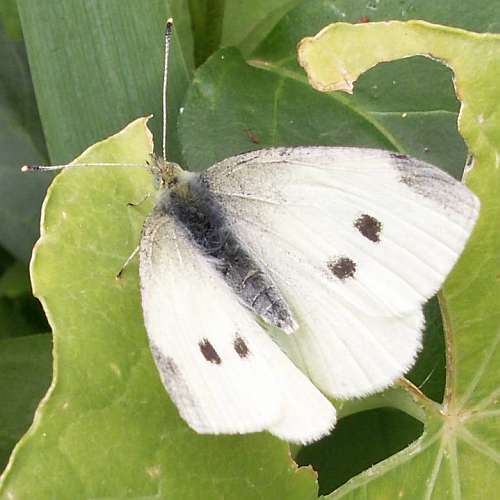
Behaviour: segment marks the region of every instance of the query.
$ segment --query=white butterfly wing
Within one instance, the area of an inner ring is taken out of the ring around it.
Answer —
[[[210,168],[204,176],[209,187],[225,210],[232,229],[260,263],[267,269],[299,321],[300,329],[289,336],[278,334],[280,345],[324,392],[337,398],[363,395],[386,387],[410,368],[420,347],[423,324],[422,306],[439,288],[461,253],[475,223],[479,209],[479,201],[466,187],[438,169],[422,162],[389,152],[353,148],[300,147],[261,150],[226,159]]]
[[[183,417],[193,429],[201,433],[243,433],[267,430],[286,440],[303,443],[312,441],[329,432],[335,422],[335,409],[319,391],[294,365],[258,324],[254,315],[238,301],[232,290],[212,264],[191,241],[186,230],[169,215],[156,211],[146,220],[141,241],[140,268],[143,313],[152,351],[163,382]]]

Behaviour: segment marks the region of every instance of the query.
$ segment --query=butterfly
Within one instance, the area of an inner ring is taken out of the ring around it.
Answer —
[[[199,433],[244,433],[266,430],[287,441],[305,443],[320,439],[335,425],[335,409],[326,396],[350,399],[383,390],[408,371],[422,345],[423,305],[440,287],[462,251],[478,216],[479,201],[465,186],[437,168],[406,156],[379,150],[320,146],[264,149],[228,158],[200,173],[185,172],[177,165],[158,160],[154,166],[164,190],[144,225],[140,248],[140,273],[143,314],[153,356],[166,389],[186,422]]]
[[[153,358],[165,387],[183,419],[198,433],[233,434],[267,431],[289,442],[310,443],[329,433],[336,423],[336,410],[328,398],[361,397],[387,388],[411,368],[421,347],[424,325],[423,304],[436,293],[460,256],[479,214],[479,199],[462,184],[433,165],[396,153],[372,149],[316,146],[260,149],[228,158],[197,174],[166,160],[164,124],[164,155],[149,162],[161,194],[144,224],[139,247],[139,267],[143,315]],[[167,66],[172,24],[168,21],[165,57]]]

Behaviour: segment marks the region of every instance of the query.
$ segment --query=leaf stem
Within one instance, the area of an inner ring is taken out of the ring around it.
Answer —
[[[449,316],[447,303],[443,292],[441,290],[437,296],[441,312],[444,332],[445,336],[446,368],[446,379],[443,403],[444,408],[448,411],[449,407],[453,404],[453,398],[455,390],[455,380],[454,363],[455,365],[454,334],[451,325],[451,321]]]
[[[431,411],[432,413],[436,413],[441,414],[441,406],[437,403],[428,397],[416,386],[409,380],[404,377],[402,377],[395,383],[407,392],[417,404],[424,408],[425,411]]]

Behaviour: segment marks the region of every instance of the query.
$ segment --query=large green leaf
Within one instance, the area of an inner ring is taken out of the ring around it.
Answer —
[[[313,91],[306,83],[273,72],[255,68],[247,64],[236,48],[218,50],[198,71],[194,81],[188,92],[184,111],[179,120],[179,132],[183,146],[183,155],[189,168],[193,170],[203,169],[224,158],[243,151],[278,144],[301,145],[322,143],[329,144],[369,145],[374,147],[389,148],[394,147],[390,140],[377,128],[337,100]]]
[[[119,130],[123,125],[136,117],[154,113],[156,117],[153,128],[156,136],[160,137],[163,66],[163,36],[166,18],[170,15],[176,18],[175,42],[170,66],[169,120],[174,122],[182,102],[184,92],[190,79],[193,66],[192,43],[187,3],[180,0],[138,2],[134,0],[108,0],[104,2],[82,2],[78,0],[50,0],[42,2],[35,0],[19,0],[19,9],[41,116],[51,160],[58,163],[68,161],[90,144]],[[171,129],[169,140],[170,158],[179,160],[179,148],[175,129]]]
[[[316,497],[317,487],[311,469],[298,469],[290,459],[287,444],[265,434],[229,437],[199,436],[187,427],[168,398],[155,368],[147,343],[140,306],[137,266],[131,264],[120,281],[114,277],[136,244],[147,205],[139,210],[127,206],[127,202],[136,201],[152,190],[151,175],[144,169],[82,169],[65,170],[53,183],[45,202],[42,237],[37,245],[32,264],[34,291],[43,303],[54,331],[54,377],[49,398],[39,407],[32,430],[22,439],[4,476],[1,493],[7,497],[30,498],[35,490],[38,499],[58,498],[135,497],[196,499],[239,498],[243,499],[260,498],[308,499]],[[133,123],[119,134],[93,147],[80,157],[80,161],[145,162],[152,150],[151,136],[146,132],[145,119]]]
[[[445,398],[441,406],[431,404],[416,392],[416,397],[426,408],[425,430],[421,438],[410,447],[352,480],[332,494],[330,498],[393,498],[404,496],[415,498],[494,498],[500,486],[500,453],[498,448],[500,433],[498,399],[500,354],[497,347],[500,336],[500,316],[498,312],[500,253],[500,235],[497,230],[500,205],[497,190],[500,183],[500,117],[493,112],[500,97],[500,88],[497,77],[500,71],[500,35],[480,35],[414,21],[406,23],[397,22],[362,25],[336,24],[323,31],[315,38],[303,42],[299,50],[299,58],[306,69],[311,83],[321,89],[336,89],[350,91],[353,83],[361,73],[379,63],[417,54],[425,54],[443,61],[454,71],[456,89],[462,103],[459,127],[474,159],[466,176],[466,182],[481,199],[481,215],[472,238],[459,262],[445,284],[440,297],[446,325],[447,373]]]

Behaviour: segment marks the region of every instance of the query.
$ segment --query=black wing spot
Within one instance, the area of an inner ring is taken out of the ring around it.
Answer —
[[[221,359],[217,352],[208,339],[204,338],[199,344],[200,350],[206,360],[212,363],[217,364],[221,364]]]
[[[233,345],[234,349],[241,359],[246,358],[249,354],[250,352],[248,347],[245,341],[242,337],[238,336],[237,335],[233,343]]]
[[[328,262],[328,267],[330,271],[334,274],[334,276],[343,281],[348,278],[354,277],[356,270],[356,263],[347,257],[338,257]]]
[[[376,243],[380,241],[380,234],[382,227],[382,223],[375,218],[367,214],[362,214],[354,223],[354,227],[358,229],[363,236],[371,241]]]

